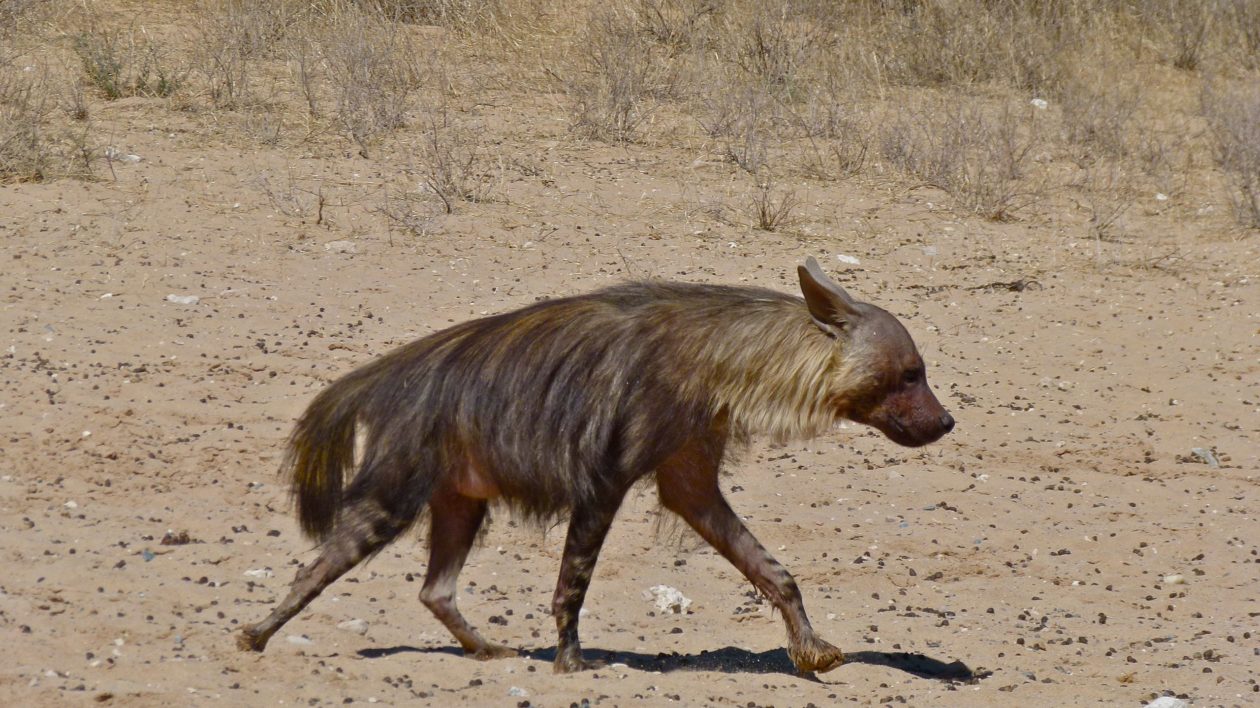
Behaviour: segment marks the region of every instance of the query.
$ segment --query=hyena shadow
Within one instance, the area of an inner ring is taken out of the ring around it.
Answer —
[[[586,657],[609,664],[621,664],[638,671],[669,673],[677,671],[707,671],[735,674],[775,674],[800,675],[786,651],[782,648],[759,652],[728,646],[720,649],[689,654],[675,652],[651,654],[638,652],[585,650]],[[991,671],[971,668],[961,661],[948,662],[919,653],[860,651],[845,654],[845,665],[862,664],[884,666],[902,671],[917,677],[957,683],[975,683],[991,675]],[[463,655],[461,649],[455,646],[423,648],[407,646],[360,649],[358,655],[365,658],[379,658],[408,653]],[[556,655],[556,648],[543,648],[524,652],[521,656],[536,660],[552,662]],[[814,680],[820,680],[815,674],[806,674]]]

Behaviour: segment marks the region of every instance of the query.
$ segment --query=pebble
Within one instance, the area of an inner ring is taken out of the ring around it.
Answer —
[[[245,571],[243,575],[247,577],[258,578],[271,578],[274,574],[270,568],[261,568],[259,569],[253,569]]]
[[[860,261],[857,257],[845,254],[837,254],[836,259],[842,263],[855,266],[860,265]]]
[[[1190,704],[1186,701],[1172,696],[1162,696],[1146,704],[1145,708],[1190,708]]]
[[[1170,574],[1163,577],[1163,583],[1167,585],[1175,585],[1184,584],[1187,582],[1183,574]]]
[[[324,249],[331,252],[353,254],[357,253],[357,246],[353,241],[345,240],[337,240],[324,243]]]
[[[288,643],[300,646],[308,646],[313,645],[313,641],[305,636],[297,635],[289,635],[286,639]]]
[[[682,614],[686,613],[692,601],[675,588],[663,585],[651,586],[648,591],[644,592],[644,598],[650,600],[654,599],[656,608],[663,613]]]
[[[340,629],[350,631],[360,635],[366,635],[369,627],[368,623],[364,620],[359,618],[354,618],[340,623],[336,626]]]
[[[1190,450],[1193,456],[1209,466],[1214,469],[1221,467],[1219,461],[1212,451],[1206,448],[1197,447]]]
[[[524,689],[519,687],[513,686],[508,689],[507,695],[515,697],[526,697],[530,694]]]
[[[184,295],[168,294],[165,299],[169,302],[184,305],[194,305],[199,303],[200,297],[193,295]]]

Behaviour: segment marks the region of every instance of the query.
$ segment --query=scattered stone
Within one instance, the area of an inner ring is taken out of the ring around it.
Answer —
[[[353,254],[357,253],[357,246],[354,242],[347,240],[337,240],[324,243],[324,249],[331,252]]]
[[[1162,696],[1146,704],[1145,708],[1190,708],[1190,703],[1184,700],[1171,696]]]
[[[165,297],[167,301],[172,303],[184,305],[194,305],[199,303],[200,297],[193,295],[183,295],[169,294]]]
[[[524,689],[519,687],[513,686],[508,689],[507,695],[514,697],[526,697],[530,694]]]
[[[313,645],[313,641],[307,637],[300,635],[288,635],[286,639],[288,643],[299,646],[308,646]]]
[[[339,623],[337,626],[338,628],[361,635],[366,635],[369,628],[368,623],[364,620],[359,618],[355,618]]]
[[[243,573],[244,576],[248,577],[261,579],[273,577],[274,573],[270,568],[262,568],[258,569],[254,569],[248,570]]]
[[[1163,577],[1163,583],[1167,585],[1178,585],[1186,583],[1186,578],[1181,574],[1170,574]]]
[[[655,605],[658,610],[667,614],[683,614],[687,612],[692,601],[675,588],[663,585],[657,585],[644,592],[644,599],[655,601]]]
[[[845,254],[837,254],[836,259],[841,263],[854,266],[860,265],[860,261],[857,257]]]
[[[1191,450],[1192,456],[1207,465],[1211,468],[1215,469],[1220,467],[1219,461],[1213,451],[1206,448],[1196,447]]]
[[[1045,99],[1039,98],[1034,98],[1030,100],[1030,104],[1039,110],[1044,110],[1048,108],[1048,103]]]
[[[191,543],[192,539],[190,535],[187,531],[176,532],[172,530],[168,530],[160,541],[160,545],[185,545]]]
[[[140,162],[143,158],[135,154],[126,153],[113,146],[105,148],[105,155],[109,160],[133,164]]]

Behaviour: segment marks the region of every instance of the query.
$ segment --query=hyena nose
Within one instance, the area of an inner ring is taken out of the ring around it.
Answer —
[[[941,415],[940,421],[943,432],[942,434],[947,434],[954,428],[955,422],[952,416],[947,411]]]

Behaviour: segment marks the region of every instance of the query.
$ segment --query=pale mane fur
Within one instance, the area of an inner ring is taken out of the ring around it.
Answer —
[[[697,327],[689,337],[692,356],[685,359],[699,365],[692,383],[702,389],[698,394],[710,396],[714,410],[725,410],[733,429],[745,435],[765,435],[777,442],[813,438],[831,429],[849,408],[848,394],[865,389],[861,382],[869,373],[853,365],[862,358],[841,348],[861,345],[832,339],[814,324],[801,300],[784,298],[752,302],[736,317],[709,327]]]

